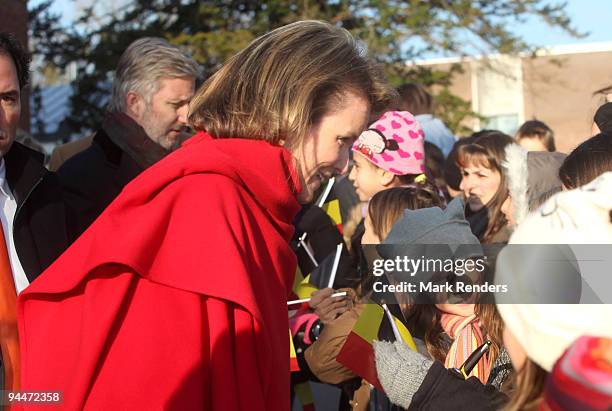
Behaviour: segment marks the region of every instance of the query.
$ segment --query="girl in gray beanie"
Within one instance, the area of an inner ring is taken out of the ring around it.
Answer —
[[[430,403],[430,393],[448,390],[468,402],[471,410],[487,410],[490,404],[501,404],[505,398],[494,385],[486,386],[482,384],[496,380],[497,386],[507,376],[508,360],[507,354],[501,348],[501,321],[492,304],[412,304],[406,315],[411,334],[425,338],[429,357],[413,351],[401,342],[375,342],[376,363],[379,380],[392,402],[408,409],[419,409],[426,404],[432,409],[462,409],[455,401]],[[403,218],[396,223],[383,243],[388,246],[379,248],[379,254],[387,260],[410,253],[411,248],[405,245],[469,245],[473,249],[481,246],[464,217],[463,205],[459,199],[454,199],[444,211],[436,207],[418,210],[405,210]],[[469,375],[477,377],[471,383],[483,389],[473,389],[462,384],[447,368],[459,368],[470,354],[487,339],[493,342],[493,349],[483,358]],[[447,399],[442,395],[436,395],[432,398]]]

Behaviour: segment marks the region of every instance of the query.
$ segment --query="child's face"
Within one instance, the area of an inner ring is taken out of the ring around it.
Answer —
[[[380,244],[381,242],[380,238],[376,235],[373,229],[371,221],[369,214],[365,218],[364,225],[365,231],[362,237],[361,242],[363,244]]]
[[[353,161],[354,163],[349,175],[349,179],[353,184],[360,201],[368,201],[377,193],[387,188],[384,184],[384,170],[376,166],[366,159],[366,157],[357,152],[353,152]]]

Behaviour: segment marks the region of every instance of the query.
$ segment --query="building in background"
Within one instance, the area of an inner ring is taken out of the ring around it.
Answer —
[[[70,99],[73,92],[72,86],[68,82],[48,85],[43,83],[38,83],[39,102],[35,102],[36,92],[32,97],[30,103],[34,111],[31,116],[31,133],[41,145],[46,155],[50,154],[57,145],[82,136],[70,127],[67,119],[70,113],[71,105]]]
[[[491,56],[486,59],[438,59],[425,61],[418,64],[438,66],[442,69],[448,69],[452,63],[460,63],[464,72],[456,75],[450,88],[451,92],[471,102],[473,110],[489,118],[486,122],[477,121],[466,125],[476,130],[487,128],[498,129],[512,135],[523,122],[535,118],[544,122],[554,129],[558,151],[568,152],[590,136],[594,112],[604,101],[603,96],[594,92],[612,86],[612,42],[553,47],[532,57]]]

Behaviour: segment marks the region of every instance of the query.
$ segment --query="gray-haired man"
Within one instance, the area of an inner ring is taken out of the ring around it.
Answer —
[[[186,125],[188,104],[194,93],[195,81],[199,73],[199,67],[195,61],[161,38],[142,38],[131,44],[125,51],[119,60],[108,113],[101,127],[96,133],[90,147],[67,160],[58,171],[61,183],[64,189],[68,210],[68,229],[71,243],[85,230],[120,192],[124,186],[144,170],[168,154],[177,142],[177,138]]]

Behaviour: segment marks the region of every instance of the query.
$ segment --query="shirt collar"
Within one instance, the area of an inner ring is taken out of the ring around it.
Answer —
[[[10,190],[7,184],[6,177],[6,169],[5,162],[3,157],[0,157],[0,190],[4,195],[9,196],[10,196]]]

